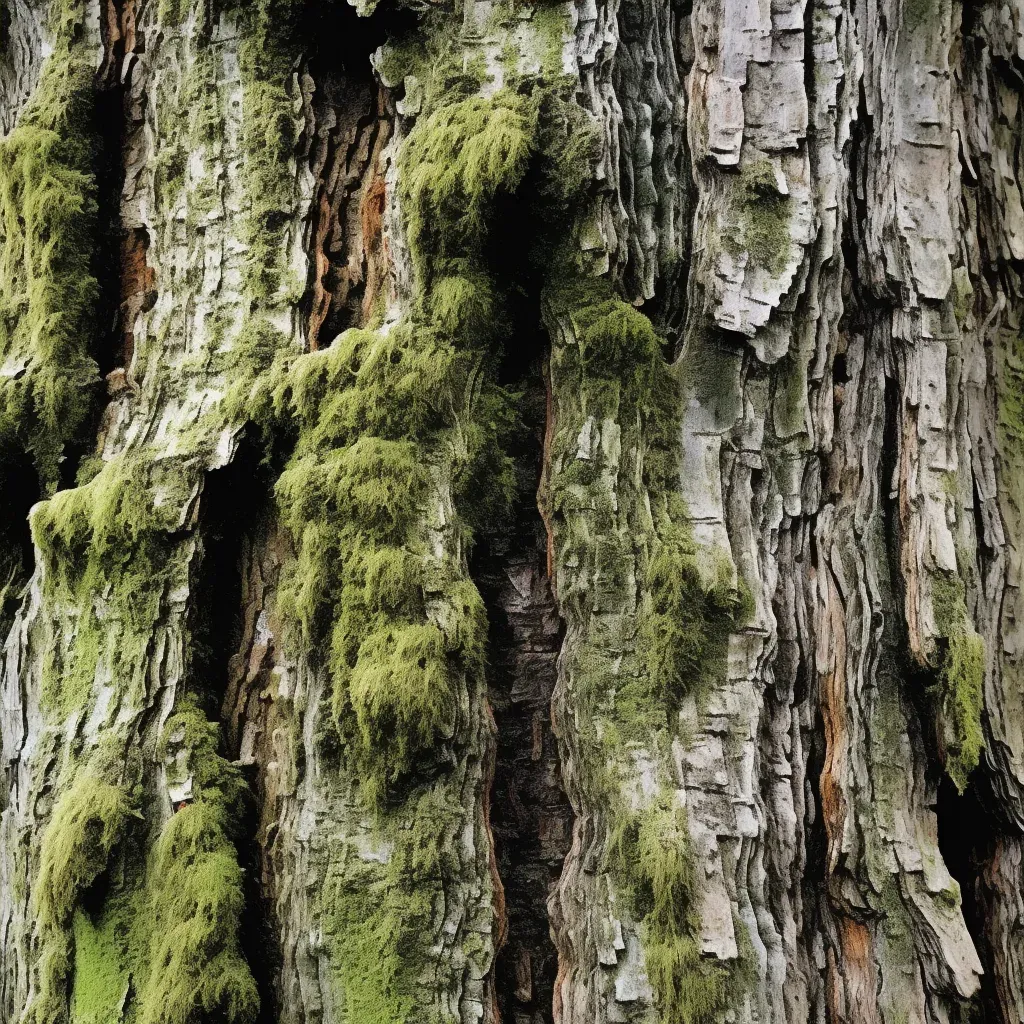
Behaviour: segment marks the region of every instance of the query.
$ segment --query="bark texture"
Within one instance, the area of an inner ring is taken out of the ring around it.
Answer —
[[[1024,5],[1018,0],[459,0],[1,0],[0,30],[0,1024],[1018,1024],[1024,1020],[1024,219]]]

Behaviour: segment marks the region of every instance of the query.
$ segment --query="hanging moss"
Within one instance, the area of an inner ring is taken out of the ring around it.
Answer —
[[[29,452],[36,464],[44,491],[56,488],[64,448],[77,436],[91,409],[99,374],[91,355],[99,290],[91,269],[96,232],[96,188],[94,170],[97,146],[92,124],[94,98],[89,48],[79,38],[85,3],[64,0],[53,7],[54,51],[46,60],[34,97],[22,113],[14,130],[0,142],[0,359],[7,369],[0,377],[0,446]]]
[[[107,868],[113,850],[121,840],[134,810],[125,791],[82,769],[57,803],[40,848],[40,868],[33,899],[39,921],[38,930],[41,948],[37,968],[37,989],[23,1017],[23,1024],[54,1024],[67,1019],[68,986],[73,956],[72,917],[83,894]]]
[[[194,801],[176,812],[166,824],[155,847],[148,876],[147,899],[151,930],[147,977],[140,991],[139,1024],[190,1024],[199,1014],[237,1024],[254,1021],[259,1014],[259,994],[239,944],[239,926],[244,904],[243,875],[236,848],[245,786],[238,769],[217,754],[217,726],[207,721],[198,709],[185,705],[166,723],[165,738],[177,738],[189,751]]]
[[[125,939],[129,935],[124,921],[118,915],[107,913],[97,924],[83,911],[76,911],[73,921],[74,963],[70,1016],[72,1024],[110,1024],[121,1019],[121,1013],[129,993],[130,975],[126,966]]]
[[[455,344],[483,313],[478,303],[487,299],[465,282],[441,281],[430,306],[385,335],[367,331],[347,331],[329,350],[279,362],[277,370],[259,379],[246,396],[237,396],[238,407],[261,421],[270,434],[290,424],[299,428],[294,451],[275,488],[283,524],[297,543],[297,558],[280,587],[280,611],[329,667],[333,682],[335,719],[352,752],[367,773],[367,788],[383,792],[441,740],[453,736],[458,676],[481,670],[484,624],[478,596],[457,562],[436,563],[423,528],[423,511],[433,482],[432,463],[458,473],[482,457],[501,463],[493,434],[498,420],[480,423],[475,408],[508,402],[490,382],[474,390],[473,377],[480,350]],[[439,620],[427,617],[428,598],[445,606]]]
[[[666,763],[670,741],[679,735],[678,709],[685,696],[703,696],[724,672],[727,641],[740,605],[729,560],[705,565],[690,535],[679,483],[682,386],[676,369],[663,360],[661,342],[645,315],[612,295],[608,285],[570,278],[547,290],[547,317],[555,340],[551,368],[557,430],[552,446],[549,506],[553,526],[559,603],[579,632],[567,663],[579,732],[580,777],[589,801],[611,809],[612,829],[605,866],[639,926],[648,974],[664,1021],[709,1024],[736,993],[741,967],[730,969],[705,961],[700,948],[697,881],[691,868],[685,814],[673,801],[670,772],[659,776],[665,795],[635,807],[622,789],[635,772],[634,753],[644,749]]]
[[[501,190],[511,194],[521,181],[532,146],[537,114],[524,99],[502,95],[489,100],[474,98],[444,104],[414,127],[400,157],[408,183],[403,195],[410,221],[410,240],[422,280],[420,298],[401,323],[387,331],[349,330],[325,352],[283,358],[233,392],[228,414],[257,421],[270,444],[291,433],[295,446],[275,489],[282,520],[297,545],[297,557],[280,590],[280,613],[331,672],[335,723],[372,799],[387,792],[456,730],[462,679],[481,677],[485,628],[481,603],[460,555],[475,522],[507,505],[515,485],[512,464],[500,442],[515,422],[512,398],[492,382],[498,301],[480,256],[491,202]],[[447,528],[451,553],[438,561],[423,513],[431,508],[439,481],[450,481],[459,510]]]
[[[522,180],[534,149],[537,126],[537,106],[523,97],[503,91],[488,99],[475,96],[442,107],[416,124],[402,151],[402,197],[407,210],[409,241],[425,286],[429,284],[431,265],[456,257],[465,260],[476,253],[486,230],[489,212],[498,192],[513,194]]]
[[[42,924],[65,928],[69,923],[79,897],[105,868],[112,849],[121,837],[132,811],[128,798],[122,789],[83,771],[58,801],[41,846],[39,878],[36,889],[36,908]]]
[[[125,453],[106,463],[89,483],[59,493],[34,508],[31,523],[33,539],[45,568],[44,586],[52,601],[74,613],[72,643],[50,647],[44,665],[43,706],[59,719],[84,706],[93,687],[100,658],[106,652],[109,672],[130,691],[142,689],[146,652],[160,614],[164,592],[179,567],[170,556],[182,518],[198,488],[195,458],[154,462],[147,448]]]

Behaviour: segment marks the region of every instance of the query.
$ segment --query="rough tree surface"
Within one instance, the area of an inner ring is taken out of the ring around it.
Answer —
[[[1,0],[0,30],[0,1024],[1021,1024],[1024,1002],[1024,0],[64,0]]]

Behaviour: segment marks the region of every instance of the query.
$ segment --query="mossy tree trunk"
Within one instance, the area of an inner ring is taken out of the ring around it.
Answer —
[[[393,0],[1,0],[0,10],[0,726],[0,1023],[5,1024],[651,1024],[1019,1024],[1024,1015],[1024,350],[1024,209],[1020,184],[1024,3],[887,0],[404,3]]]

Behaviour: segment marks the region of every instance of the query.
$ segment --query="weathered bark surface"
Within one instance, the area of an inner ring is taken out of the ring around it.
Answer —
[[[5,0],[0,6],[0,622],[0,1023],[577,1024],[944,1024],[1024,1021],[1024,309],[1021,169],[1024,4],[927,0],[750,3],[743,0],[410,4],[397,0]]]

